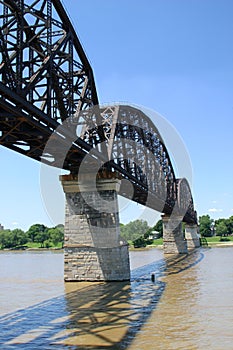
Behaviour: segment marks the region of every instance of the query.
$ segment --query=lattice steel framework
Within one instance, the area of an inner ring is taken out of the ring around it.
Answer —
[[[71,116],[76,112],[98,104],[98,100],[92,70],[73,27],[64,9],[59,0],[0,0],[0,63],[1,125],[2,138],[1,143],[8,147],[35,158],[39,160],[43,150],[43,145],[50,134],[62,121]]]
[[[133,195],[127,188],[129,184],[121,185],[120,194],[126,197],[128,196],[138,203],[146,205],[156,210],[171,214],[175,207],[181,213],[185,214],[185,220],[188,222],[196,222],[196,218],[191,191],[188,183],[186,179],[176,179],[172,164],[164,142],[158,130],[148,116],[137,108],[127,105],[116,105],[114,106],[108,106],[98,109],[96,114],[94,108],[89,111],[84,111],[74,116],[73,121],[77,135],[94,149],[98,151],[98,145],[102,142],[97,130],[99,126],[97,118],[100,114],[101,123],[105,138],[106,150],[106,155],[102,151],[100,156],[97,155],[93,162],[98,162],[99,176],[106,176],[106,168],[108,174],[118,172],[121,178],[129,180],[133,186]],[[91,163],[89,162],[87,172],[90,171]],[[97,166],[93,164],[93,169]]]
[[[186,181],[176,179],[168,153],[160,134],[148,117],[141,110],[128,106],[110,106],[99,109],[98,101],[92,69],[67,14],[59,0],[0,0],[0,144],[39,161],[70,170],[72,174],[77,174],[85,156],[91,151],[93,155],[93,165],[97,160],[99,168],[98,176],[117,176],[130,181],[133,187],[133,200],[169,214],[178,202],[180,208],[188,208],[184,218],[188,222],[196,222],[196,215],[194,211],[191,191]],[[57,142],[43,153],[45,146],[51,136]],[[121,195],[128,197],[127,189],[122,185]],[[65,157],[61,157],[64,146],[68,149]]]

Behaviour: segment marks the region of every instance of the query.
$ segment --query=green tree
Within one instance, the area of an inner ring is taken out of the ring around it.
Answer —
[[[209,237],[212,236],[212,231],[213,219],[211,219],[209,215],[204,215],[199,217],[200,232],[201,236],[205,237]]]
[[[37,233],[45,232],[47,228],[45,225],[41,224],[35,224],[31,226],[27,232],[28,237],[29,237],[32,242],[38,242],[35,239],[35,237],[39,234]]]
[[[62,228],[57,226],[58,227],[48,229],[47,233],[50,241],[56,246],[59,242],[63,242],[64,238],[64,232]]]
[[[15,248],[21,246],[22,246],[27,243],[28,239],[27,235],[26,234],[23,230],[19,229],[15,229],[13,230],[4,230],[0,231],[0,245],[2,249],[7,248]]]
[[[142,236],[148,231],[149,227],[147,221],[143,220],[134,220],[136,221],[132,221],[127,224],[122,226],[121,224],[120,228],[121,232],[121,236],[126,240],[131,240],[133,241],[141,236]]]
[[[11,231],[12,239],[12,246],[14,247],[21,246],[25,245],[28,241],[28,238],[27,233],[20,229],[13,229],[15,230]]]
[[[162,219],[160,219],[153,228],[152,231],[156,231],[159,232],[158,238],[163,237],[163,224]]]
[[[146,247],[147,243],[145,239],[144,240],[144,236],[143,238],[142,236],[138,238],[133,241],[134,248]]]
[[[64,233],[64,225],[63,224],[59,224],[54,227],[57,228],[62,232]]]
[[[148,239],[150,235],[151,235],[153,231],[157,231],[158,233],[157,237],[159,238],[163,236],[163,226],[162,219],[160,219],[153,227],[149,228],[147,232],[144,234],[144,238],[147,239]]]
[[[232,235],[233,233],[233,216],[232,216],[228,218],[225,223],[227,227],[227,233],[228,235]]]
[[[34,242],[40,243],[41,244],[41,248],[45,247],[44,246],[44,242],[49,239],[49,236],[47,230],[45,231],[41,231],[37,232],[36,236],[34,238]]]
[[[215,229],[217,237],[218,236],[226,236],[227,234],[227,227],[225,222],[224,221],[226,220],[222,221],[221,221],[215,224]]]
[[[0,243],[1,249],[8,248],[10,248],[12,244],[12,242],[11,231],[9,230],[1,230],[0,233]]]

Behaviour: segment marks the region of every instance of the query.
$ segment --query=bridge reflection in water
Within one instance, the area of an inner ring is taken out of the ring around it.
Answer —
[[[126,349],[134,342],[136,335],[140,334],[140,330],[148,323],[153,312],[157,307],[166,288],[166,277],[179,274],[199,263],[203,258],[203,253],[198,250],[188,255],[176,256],[165,259],[161,259],[145,266],[137,268],[132,271],[131,282],[105,283],[69,283],[65,285],[65,295],[51,299],[31,307],[0,317],[1,332],[0,343],[4,349],[35,349],[39,348],[48,349],[55,347],[73,349]],[[180,292],[176,285],[176,291],[172,292],[175,299]],[[155,274],[155,282],[151,282],[151,273]],[[184,281],[181,280],[180,290],[182,290]],[[155,331],[159,334],[157,327]]]

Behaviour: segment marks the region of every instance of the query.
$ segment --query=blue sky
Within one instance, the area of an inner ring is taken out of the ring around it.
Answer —
[[[174,126],[182,139],[189,153],[193,170],[192,190],[198,215],[208,214],[214,219],[233,215],[233,188],[232,183],[233,165],[232,161],[233,137],[233,47],[232,43],[233,23],[232,19],[233,5],[232,0],[127,0],[107,0],[77,1],[63,0],[93,68],[100,103],[125,102],[144,106],[159,113]],[[26,229],[33,223],[41,222],[49,226],[63,221],[63,196],[61,192],[56,200],[56,194],[50,196],[54,201],[54,216],[50,214],[52,204],[47,205],[41,196],[41,165],[1,146],[0,150],[1,170],[0,175],[1,199],[0,223],[9,228],[19,227]],[[143,212],[139,207],[128,204],[121,214],[121,221],[125,223],[136,218],[144,218]],[[155,213],[151,212],[152,221],[157,219]],[[62,202],[59,208],[55,207],[58,201]]]

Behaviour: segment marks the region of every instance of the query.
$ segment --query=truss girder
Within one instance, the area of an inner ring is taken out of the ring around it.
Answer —
[[[98,163],[98,176],[110,176],[117,173],[119,177],[130,182],[133,188],[132,200],[168,214],[171,214],[177,203],[181,209],[188,208],[184,218],[188,222],[196,222],[196,215],[194,211],[192,197],[187,181],[176,179],[168,152],[159,131],[145,114],[137,108],[122,105],[116,106],[99,107],[92,69],[67,14],[59,0],[0,0],[0,144],[39,161],[68,170],[73,174],[77,174],[86,156],[91,153],[91,167]],[[122,185],[121,194],[129,197],[126,186]],[[50,148],[44,151],[49,142]],[[68,150],[64,157],[64,149]]]
[[[0,51],[0,78],[2,83],[27,101],[31,103],[51,118],[60,122],[71,116],[78,111],[98,104],[98,100],[92,70],[77,36],[65,11],[59,0],[0,0]]]
[[[196,222],[196,215],[194,211],[192,196],[188,183],[185,179],[176,179],[172,164],[165,144],[158,130],[149,118],[140,110],[131,106],[119,105],[96,109],[92,109],[88,111],[84,111],[74,117],[74,122],[78,131],[78,136],[93,148],[98,149],[101,139],[98,132],[99,124],[96,116],[100,116],[107,152],[105,156],[105,161],[100,161],[99,168],[106,169],[110,172],[118,171],[121,177],[130,181],[134,188],[133,200],[141,204],[145,204],[153,209],[161,211],[161,206],[163,206],[162,211],[170,215],[176,205],[185,213],[185,220],[191,222]],[[123,196],[127,197],[127,192],[123,186],[120,191]]]

